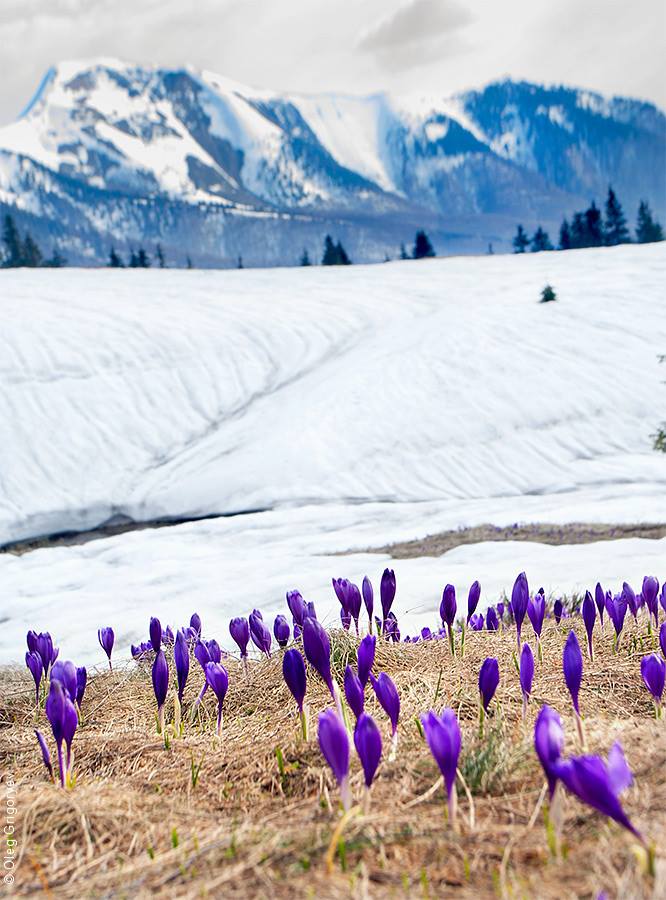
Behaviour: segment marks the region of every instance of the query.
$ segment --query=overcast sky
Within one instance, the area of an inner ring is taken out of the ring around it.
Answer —
[[[666,4],[661,0],[423,0],[79,0],[0,0],[0,124],[12,120],[26,104],[48,66],[62,59],[114,56],[137,62],[177,65],[188,63],[217,72],[253,86],[277,90],[367,93],[379,90],[449,92],[508,75],[548,83],[563,83],[648,99],[666,107],[666,74],[664,47],[666,36]]]

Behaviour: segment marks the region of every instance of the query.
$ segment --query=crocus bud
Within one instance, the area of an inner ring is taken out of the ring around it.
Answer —
[[[656,577],[652,576],[645,576],[642,585],[642,594],[651,616],[658,622],[658,599],[659,583]]]
[[[279,646],[282,648],[286,647],[290,637],[290,628],[287,620],[284,615],[278,614],[274,621],[274,626],[273,630],[275,638]]]
[[[562,618],[563,617],[564,607],[563,603],[561,599],[555,599],[553,606],[553,614],[557,625],[559,625]]]
[[[26,637],[28,652],[38,652],[38,641],[39,635],[33,630],[29,630]]]
[[[542,631],[545,614],[545,598],[543,594],[537,593],[534,598],[530,598],[527,607],[527,614],[537,638],[540,639]]]
[[[663,622],[660,628],[659,635],[659,641],[662,654],[666,659],[666,622]]]
[[[396,580],[394,571],[387,568],[382,575],[380,585],[380,597],[384,622],[388,617],[389,613],[395,597],[396,589]]]
[[[262,653],[266,654],[266,656],[270,656],[270,652],[272,640],[270,631],[264,623],[260,613],[256,610],[249,615],[249,626],[251,639]]]
[[[499,682],[499,666],[497,658],[486,658],[481,667],[479,674],[478,685],[484,712],[487,712],[490,703],[493,698]]]
[[[654,699],[657,710],[657,714],[659,715],[666,676],[666,662],[656,654],[651,654],[641,659],[641,674],[646,687]]]
[[[347,702],[357,720],[358,720],[364,709],[364,689],[359,678],[350,665],[347,665],[344,677],[344,691]]]
[[[534,732],[534,741],[535,749],[547,779],[550,797],[553,797],[557,781],[555,766],[560,760],[564,743],[564,733],[560,716],[555,710],[544,704],[537,716]]]
[[[616,634],[616,641],[618,640],[623,627],[627,609],[627,600],[624,594],[613,596],[608,593],[605,600],[606,610],[613,624]]]
[[[359,634],[359,620],[362,603],[361,593],[357,585],[350,582],[347,593],[347,605],[350,614],[355,623],[356,633]]]
[[[25,655],[25,662],[33,678],[35,684],[36,700],[36,704],[39,705],[39,687],[41,682],[43,671],[43,665],[41,657],[36,651],[28,651]]]
[[[563,653],[563,669],[566,685],[570,693],[574,709],[577,715],[580,716],[579,705],[579,692],[582,679],[583,663],[581,651],[575,632],[571,630],[566,641]]]
[[[40,749],[44,765],[49,773],[51,780],[53,780],[53,770],[49,748],[43,735],[39,730],[35,729],[35,733]]]
[[[478,613],[474,613],[469,617],[468,625],[472,631],[482,631],[484,627],[484,618],[483,614]]]
[[[53,666],[51,672],[51,680],[55,680],[60,681],[71,701],[76,701],[77,691],[77,673],[76,666],[70,661],[65,661],[59,660]]]
[[[302,627],[303,619],[306,612],[306,605],[299,591],[293,590],[286,593],[287,604],[292,615],[295,623]]]
[[[427,744],[439,768],[444,780],[449,808],[449,817],[451,824],[455,826],[456,808],[455,779],[461,747],[461,734],[455,711],[447,707],[439,718],[433,710],[421,716],[421,720]]]
[[[240,649],[240,654],[242,658],[247,657],[247,648],[250,637],[250,627],[247,619],[242,617],[231,618],[229,626],[230,635]]]
[[[533,654],[529,644],[525,643],[522,648],[520,660],[520,681],[521,687],[524,697],[528,700],[531,694],[535,667]]]
[[[366,788],[370,789],[382,756],[382,743],[380,731],[373,718],[362,711],[358,718],[354,732],[354,742],[364,773]]]
[[[595,603],[590,592],[586,590],[586,594],[582,606],[582,614],[587,636],[589,658],[593,660],[593,645],[592,641],[594,625],[596,620],[596,608]]]
[[[85,667],[78,667],[76,671],[77,675],[77,684],[76,703],[79,709],[81,709],[83,699],[87,683],[87,671]]]
[[[161,649],[162,629],[160,620],[154,617],[152,617],[150,621],[149,632],[151,645],[155,653],[159,653]]]
[[[190,626],[195,633],[197,638],[201,637],[202,624],[200,616],[196,612],[191,615],[190,621]]]
[[[183,631],[179,629],[176,636],[174,647],[174,659],[177,677],[178,689],[178,700],[182,706],[183,695],[189,672],[190,657],[189,656],[189,648],[186,640]]]
[[[332,771],[340,789],[343,806],[347,811],[351,806],[351,793],[349,783],[349,761],[350,751],[348,734],[343,722],[334,710],[329,709],[320,714],[318,722],[318,738],[321,751]],[[308,625],[306,619],[304,625]]]
[[[286,683],[289,689],[297,703],[300,712],[303,713],[303,705],[306,692],[306,673],[304,660],[299,650],[295,648],[291,648],[285,652],[283,659],[283,675]]]
[[[47,632],[42,632],[37,637],[37,646],[36,651],[41,657],[45,675],[47,675],[50,668],[57,658],[57,651],[54,647],[51,635]]]
[[[602,586],[597,582],[595,589],[595,604],[597,608],[601,627],[603,631],[605,605],[605,595]]]
[[[366,635],[361,641],[358,648],[357,657],[357,668],[359,680],[364,688],[366,686],[374,662],[376,647],[376,637],[373,635]]]
[[[516,624],[518,646],[520,649],[521,641],[521,634],[522,624],[527,610],[529,599],[529,589],[526,575],[524,572],[519,574],[514,584],[512,592],[511,604],[514,618]]]
[[[469,623],[472,616],[475,612],[480,598],[481,588],[480,584],[477,579],[476,581],[474,581],[469,590],[468,597],[468,603],[467,622]]]
[[[497,631],[499,628],[499,620],[496,611],[494,607],[489,607],[486,613],[486,629],[489,631]]]
[[[386,673],[381,672],[377,678],[370,676],[372,685],[378,701],[391,721],[392,730],[392,734],[396,736],[400,710],[400,700],[398,692],[392,679]]]
[[[372,584],[368,576],[365,576],[362,583],[362,592],[363,600],[368,616],[369,622],[372,623],[374,604],[374,594]]]
[[[330,642],[327,632],[316,619],[306,616],[303,623],[303,631],[302,635],[304,652],[308,661],[318,673],[326,684],[333,697],[335,697],[330,664]]]
[[[156,654],[152,669],[152,680],[158,711],[158,733],[163,733],[164,727],[164,704],[168,693],[169,677],[169,669],[164,651],[159,650]],[[161,638],[161,628],[160,630],[160,640]]]
[[[210,662],[205,666],[206,682],[215,694],[218,701],[217,736],[221,734],[223,718],[223,704],[229,685],[228,673],[221,663]]]

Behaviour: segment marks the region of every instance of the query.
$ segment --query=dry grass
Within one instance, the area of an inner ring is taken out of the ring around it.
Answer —
[[[612,898],[666,897],[666,725],[656,722],[639,674],[640,649],[631,650],[627,634],[619,655],[612,655],[609,631],[592,665],[586,660],[581,702],[590,750],[604,752],[619,737],[637,781],[624,798],[630,817],[657,848],[657,883],[643,874],[632,850],[634,839],[569,797],[565,804],[565,859],[558,861],[549,856],[539,802],[544,781],[530,741],[537,708],[546,701],[564,714],[568,751],[575,751],[575,731],[561,674],[561,652],[567,629],[549,621],[544,630],[544,659],[535,676],[535,693],[525,728],[521,720],[521,699],[513,658],[515,634],[468,633],[464,659],[451,659],[446,642],[380,647],[376,666],[392,674],[402,698],[398,760],[381,764],[368,813],[355,815],[344,829],[344,853],[336,853],[331,872],[325,858],[340,815],[336,790],[315,742],[301,742],[295,706],[282,681],[279,658],[254,663],[247,678],[232,660],[222,741],[213,737],[214,700],[206,695],[202,718],[167,750],[155,732],[149,669],[140,667],[92,676],[84,702],[84,722],[74,740],[76,787],[66,792],[47,782],[32,730],[35,716],[32,686],[25,671],[5,670],[0,680],[0,758],[18,785],[20,855],[14,889],[17,894],[68,897],[312,897],[596,898],[602,889]],[[433,705],[456,707],[463,729],[462,767],[473,793],[474,827],[468,798],[460,791],[460,831],[456,835],[447,824],[438,771],[416,728],[415,716]],[[502,679],[484,742],[477,738],[477,672],[486,655],[499,657]],[[334,640],[334,662],[339,682],[347,659],[355,660],[355,641],[342,633]],[[309,694],[311,721],[329,703],[325,691],[313,677]],[[193,662],[185,700],[192,703],[202,683],[201,669]],[[388,725],[370,690],[367,708],[381,722],[387,747]],[[355,797],[361,796],[360,765],[352,760]],[[274,752],[280,746],[287,766],[281,776]],[[191,763],[202,763],[198,783],[192,787]]]

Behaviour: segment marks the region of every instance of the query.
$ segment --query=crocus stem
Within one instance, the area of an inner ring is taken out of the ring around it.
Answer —
[[[575,714],[576,725],[578,736],[580,743],[582,749],[585,750],[586,744],[584,731],[582,719],[580,715],[576,709]]]
[[[346,723],[347,722],[343,707],[339,688],[335,679],[331,679],[330,690],[335,703],[338,714],[342,722]]]
[[[394,761],[397,755],[398,739],[398,734],[397,729],[392,734],[390,750],[388,760],[390,762]]]
[[[537,637],[537,654],[539,662],[539,663],[543,663],[543,658],[542,645],[540,637]]]
[[[244,675],[247,677],[249,673],[248,663],[248,659],[246,654],[242,655],[242,660]]]
[[[461,638],[461,642],[460,646],[461,652],[460,651],[461,658],[464,658],[465,643],[466,631],[466,623],[463,623],[462,627]]]
[[[362,804],[362,811],[364,815],[368,815],[370,810],[370,798],[371,800],[370,789],[365,785]]]
[[[62,742],[58,742],[57,747],[57,753],[59,770],[60,782],[63,789],[65,786],[65,767],[63,759],[62,746]]]
[[[373,631],[373,624],[372,617],[373,616],[369,615],[368,622],[369,622],[368,629],[368,634],[372,635]]]
[[[454,638],[452,625],[448,625],[447,629],[448,633],[449,643],[451,654],[453,656],[455,656]]]
[[[175,735],[180,737],[181,733],[181,704],[180,699],[176,693],[174,696],[174,723]]]
[[[588,637],[588,653],[590,661],[593,661],[593,651],[592,636],[591,633]]]
[[[340,792],[342,804],[345,812],[348,812],[352,805],[352,799],[351,788],[348,774],[345,775],[340,784]]]
[[[164,731],[164,720],[165,716],[164,711],[164,706],[163,704],[158,708],[157,727],[158,734],[162,734]]]
[[[112,663],[110,657],[109,659],[109,668],[111,672],[112,670]]]
[[[457,832],[457,791],[455,783],[454,783],[448,796],[448,806],[449,822],[453,830]]]
[[[484,730],[484,721],[485,713],[482,700],[480,700],[479,707],[479,738],[483,738]]]
[[[307,742],[309,738],[308,735],[308,715],[307,708],[305,705],[300,711],[300,717],[302,733],[303,740]]]
[[[217,728],[216,732],[218,737],[220,737],[222,732],[223,724],[223,710],[221,702],[218,707]]]
[[[523,696],[522,711],[522,719],[524,723],[526,721],[527,711],[528,699],[526,694],[524,692]]]

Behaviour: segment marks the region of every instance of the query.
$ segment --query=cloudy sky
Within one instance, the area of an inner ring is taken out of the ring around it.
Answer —
[[[475,86],[505,75],[539,81],[574,84],[606,92],[642,97],[666,106],[666,76],[664,46],[666,38],[666,4],[659,0],[407,0],[0,0],[0,124],[12,120],[27,102],[47,67],[61,59],[113,56],[138,62],[177,65],[192,63],[257,87],[294,91],[339,91],[363,93],[378,90],[444,92]]]

